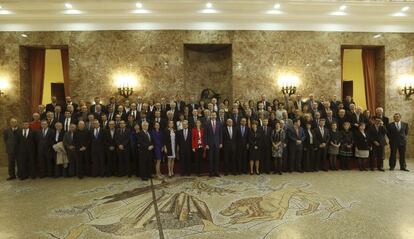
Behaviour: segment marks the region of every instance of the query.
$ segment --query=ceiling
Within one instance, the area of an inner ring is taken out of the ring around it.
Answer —
[[[293,0],[285,1],[263,0],[218,0],[214,1],[194,0],[144,0],[139,2],[138,7],[136,1],[121,0],[117,1],[99,0],[70,0],[66,1],[56,0],[0,0],[0,31],[44,31],[67,30],[130,30],[171,29],[206,30],[296,30],[331,31],[386,32],[414,32],[414,0],[406,1],[380,0],[363,1],[315,0]],[[70,2],[71,6],[65,5]],[[206,5],[211,2],[211,6]]]

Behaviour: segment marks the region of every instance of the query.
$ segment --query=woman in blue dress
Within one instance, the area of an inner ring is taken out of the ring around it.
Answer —
[[[156,177],[159,178],[163,177],[162,176],[160,168],[160,163],[162,159],[163,155],[162,151],[164,147],[163,133],[160,130],[160,126],[159,122],[155,122],[154,127],[154,128],[151,133],[153,141],[154,148],[155,164]]]

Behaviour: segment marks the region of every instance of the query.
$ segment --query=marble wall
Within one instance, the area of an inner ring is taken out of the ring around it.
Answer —
[[[49,47],[67,45],[69,49],[70,65],[71,94],[75,100],[83,99],[92,100],[95,95],[103,96],[116,94],[116,90],[113,84],[113,75],[119,72],[135,72],[139,77],[139,86],[135,94],[148,99],[169,95],[173,92],[187,97],[189,92],[186,86],[184,55],[184,44],[232,44],[232,62],[231,95],[233,99],[256,99],[264,92],[270,99],[280,94],[280,87],[275,83],[279,74],[290,73],[298,74],[300,80],[299,91],[304,95],[311,93],[318,95],[341,95],[341,46],[367,45],[372,46],[384,46],[385,71],[384,98],[386,114],[390,116],[398,111],[403,113],[403,119],[413,125],[414,116],[413,101],[405,101],[398,91],[398,77],[402,74],[414,72],[414,34],[400,33],[385,33],[379,38],[373,38],[374,33],[323,32],[266,31],[176,31],[94,31],[72,32],[29,32],[27,38],[23,38],[19,32],[0,32],[0,77],[8,78],[11,86],[7,98],[0,98],[0,127],[4,127],[8,118],[14,115],[23,116],[27,103],[28,82],[27,77],[21,70],[20,58],[24,58],[24,52],[20,53],[20,46],[45,46]],[[414,158],[414,130],[412,130],[408,155]],[[3,144],[1,144],[0,164],[5,162]]]

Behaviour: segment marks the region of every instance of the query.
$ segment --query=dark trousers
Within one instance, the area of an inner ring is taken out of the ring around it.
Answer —
[[[203,158],[203,153],[204,149],[202,148],[197,148],[194,153],[195,165],[195,171],[197,174],[201,174],[201,166]]]
[[[238,167],[238,172],[247,174],[246,173],[248,172],[248,153],[247,146],[243,144],[244,145],[240,145],[240,143],[237,148],[237,155],[236,159]]]
[[[68,171],[67,176],[72,177],[76,175],[76,161],[77,155],[75,150],[70,150],[70,149],[67,151],[69,164],[68,167]]]
[[[117,151],[118,159],[118,176],[124,176],[126,175],[131,176],[130,165],[130,153],[128,149],[124,148],[124,150],[119,150]]]
[[[103,151],[97,151],[92,150],[91,157],[92,167],[92,171],[91,173],[93,177],[97,177],[98,176],[104,177],[106,173],[106,164],[105,155]]]
[[[282,158],[273,158],[274,164],[274,172],[276,172],[281,173],[282,171]]]
[[[290,150],[288,149],[291,147],[285,147],[284,151],[283,149],[282,160],[282,171],[286,172],[289,171],[289,154]]]
[[[266,173],[270,173],[272,167],[271,160],[272,160],[271,153],[271,145],[267,145],[263,147],[262,150],[263,163],[261,164],[263,172]]]
[[[29,157],[31,157],[31,155],[26,153],[25,155],[21,155],[20,157],[17,157],[17,162],[16,160],[17,168],[17,177],[21,179],[25,179],[28,178],[29,168],[29,164],[28,164],[30,160]]]
[[[223,170],[225,174],[232,173],[234,174],[237,171],[235,170],[236,164],[235,160],[236,156],[236,148],[232,146],[226,146],[229,148],[224,149],[224,154],[223,152],[224,160],[224,170]]]
[[[302,171],[302,159],[303,149],[302,145],[298,145],[290,144],[289,147],[289,166],[288,171],[291,172],[295,171],[295,165],[297,171]]]
[[[180,149],[179,153],[181,170],[180,174],[184,176],[185,175],[190,175],[191,173],[191,149]]]
[[[391,169],[395,168],[396,164],[396,156],[398,150],[399,157],[399,161],[400,169],[406,169],[406,163],[405,159],[406,145],[402,145],[390,144],[390,152],[389,165]]]
[[[350,169],[349,162],[354,158],[351,156],[339,156],[341,164],[341,169],[344,170],[348,170]]]
[[[152,155],[152,151],[150,150],[145,150],[139,153],[139,165],[140,175],[141,179],[145,180],[151,177],[152,171],[151,167]]]
[[[16,177],[16,155],[17,157],[16,153],[9,153],[8,156],[8,173],[9,177]]]
[[[78,151],[77,153],[76,164],[76,174],[79,178],[83,178],[85,175],[85,173],[86,163],[89,162],[88,155],[88,151],[86,150],[82,151]]]
[[[315,169],[314,162],[315,164],[315,156],[316,152],[315,148],[311,147],[309,147],[305,149],[303,153],[304,153],[303,158],[303,170],[308,172],[310,171],[314,171]]]
[[[116,175],[118,170],[117,169],[117,154],[115,150],[116,149],[110,150],[108,149],[106,153],[107,162],[106,167],[106,176],[114,176]]]
[[[40,151],[38,155],[38,173],[41,178],[48,176],[54,176],[53,173],[54,169],[53,160],[53,152],[49,151]]]
[[[370,165],[371,169],[375,169],[373,168],[377,167],[377,169],[383,169],[384,151],[384,147],[382,146],[376,146],[374,145],[370,153]]]
[[[215,146],[216,145],[212,145],[210,146],[209,147],[208,157],[209,159],[209,172],[210,176],[215,175],[219,175],[219,155],[220,151],[219,147]]]
[[[317,171],[321,169],[322,169],[326,171],[327,169],[326,158],[327,160],[327,147],[321,148],[319,147],[316,153],[315,168],[316,172]]]

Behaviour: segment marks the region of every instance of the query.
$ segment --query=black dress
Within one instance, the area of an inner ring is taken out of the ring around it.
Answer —
[[[261,157],[261,148],[263,144],[263,137],[262,133],[258,130],[254,131],[255,130],[251,130],[249,136],[249,160],[254,161],[259,161]]]

